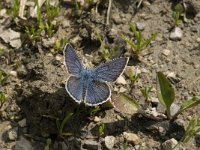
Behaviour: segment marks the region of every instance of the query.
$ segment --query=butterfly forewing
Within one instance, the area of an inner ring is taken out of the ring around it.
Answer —
[[[64,49],[64,53],[65,63],[69,74],[71,74],[75,76],[80,76],[80,73],[83,68],[83,66],[81,62],[77,56],[73,48],[70,44],[67,44]]]
[[[84,90],[82,81],[78,78],[74,76],[70,76],[67,81],[66,85],[66,89],[69,94],[76,102],[80,103],[82,101],[83,97],[82,98],[83,94],[83,90]]]
[[[93,106],[98,105],[103,103],[109,99],[111,95],[111,92],[109,87],[107,83],[94,80],[92,81],[91,81],[88,85],[85,98],[84,102],[88,105]]]
[[[125,68],[128,61],[128,58],[118,58],[109,62],[107,62],[103,64],[102,64],[95,68],[94,73],[96,77],[96,80],[103,81],[112,82],[116,81],[117,78],[123,73],[124,69]]]

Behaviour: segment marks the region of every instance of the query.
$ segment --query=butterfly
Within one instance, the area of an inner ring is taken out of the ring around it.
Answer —
[[[86,105],[93,106],[99,105],[105,102],[110,99],[111,95],[111,91],[110,86],[107,82],[112,82],[116,81],[119,76],[123,73],[128,62],[129,58],[117,58],[93,68],[90,69],[85,67],[81,62],[79,58],[76,54],[73,48],[70,44],[66,44],[63,51],[64,57],[64,63],[66,67],[69,74],[69,76],[66,82],[65,88],[69,95],[78,103],[84,102]]]

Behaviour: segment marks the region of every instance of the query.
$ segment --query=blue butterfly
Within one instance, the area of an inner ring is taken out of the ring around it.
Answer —
[[[87,105],[91,106],[95,106],[103,103],[110,99],[111,95],[111,91],[108,82],[114,82],[123,72],[126,66],[129,59],[127,58],[118,58],[100,65],[94,68],[90,69],[86,68],[81,62],[79,58],[77,56],[73,48],[70,44],[66,44],[66,45],[63,51],[64,55],[64,62],[68,72],[70,75],[68,79],[67,80],[65,88],[69,94],[75,101],[79,103],[83,102]]]

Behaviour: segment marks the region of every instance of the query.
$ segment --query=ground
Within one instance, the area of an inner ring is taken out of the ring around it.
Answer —
[[[109,146],[105,143],[114,139],[112,149],[149,149],[162,149],[164,142],[173,138],[180,141],[185,132],[184,128],[193,117],[199,116],[200,112],[199,106],[194,107],[184,112],[173,122],[166,119],[164,107],[160,104],[152,102],[151,109],[163,115],[163,118],[151,117],[144,115],[141,111],[129,113],[126,109],[120,107],[111,108],[103,105],[95,108],[76,103],[68,94],[65,89],[65,84],[68,74],[63,63],[64,60],[62,51],[65,43],[70,42],[80,58],[86,66],[96,66],[101,63],[106,61],[102,52],[102,44],[98,38],[97,33],[101,36],[106,46],[110,49],[115,48],[115,52],[112,58],[123,57],[131,57],[126,68],[132,68],[134,73],[138,72],[139,78],[136,82],[132,83],[127,75],[127,71],[122,75],[125,80],[123,83],[117,82],[112,84],[112,101],[118,106],[119,95],[126,94],[132,99],[137,101],[141,107],[140,109],[146,109],[144,98],[140,90],[146,87],[152,87],[150,94],[151,99],[157,100],[156,89],[156,72],[161,71],[167,76],[174,88],[176,93],[176,104],[180,104],[194,96],[200,96],[200,3],[196,0],[171,1],[155,0],[144,0],[138,8],[139,1],[131,0],[113,0],[111,7],[108,23],[107,18],[108,1],[95,1],[90,5],[85,1],[78,3],[80,10],[76,9],[74,1],[61,1],[59,13],[51,23],[55,25],[54,30],[52,35],[47,35],[47,30],[38,34],[40,35],[28,37],[25,26],[31,26],[37,23],[37,19],[30,16],[35,6],[34,2],[28,1],[26,5],[24,17],[28,18],[27,20],[11,15],[8,10],[11,10],[12,4],[10,0],[5,1],[0,1],[1,5],[0,10],[0,48],[1,52],[0,59],[1,64],[0,69],[4,75],[11,74],[6,82],[0,86],[1,91],[6,95],[6,100],[0,104],[0,149],[13,149],[17,150],[22,149],[26,150],[33,149],[38,150],[46,148],[53,149],[109,149]],[[132,53],[131,49],[122,38],[121,35],[123,34],[130,38],[135,37],[130,29],[130,24],[137,25],[141,30],[144,39],[150,37],[153,33],[157,33],[155,38],[144,49],[137,59]],[[185,8],[181,18],[183,20],[176,28],[172,14],[177,3],[182,4]],[[191,138],[189,142],[180,146],[179,149],[195,150],[200,149],[199,135]],[[61,135],[59,131],[60,127],[58,122],[63,122],[61,121],[72,113],[74,114],[66,122],[62,132],[68,135]],[[178,39],[173,39],[170,34],[174,32],[177,27],[181,30],[182,34]],[[135,135],[130,140],[126,136],[127,134]],[[45,3],[41,10],[45,17]],[[51,140],[50,145],[48,147],[47,140]],[[56,47],[56,43],[60,42],[60,46]],[[80,16],[76,12],[81,11]]]

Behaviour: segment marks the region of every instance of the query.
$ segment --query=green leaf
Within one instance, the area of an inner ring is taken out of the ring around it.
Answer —
[[[5,102],[6,98],[5,94],[4,93],[0,91],[0,101],[1,103]]]
[[[175,98],[175,93],[173,88],[169,81],[164,75],[162,72],[158,72],[157,75],[157,79],[159,84],[157,84],[158,88],[157,86],[157,94],[160,102],[166,106],[166,108],[169,114],[168,115],[170,114],[170,107],[173,102],[174,102]],[[168,117],[170,117],[169,115]]]
[[[200,96],[195,96],[193,97],[189,100],[181,104],[181,107],[179,111],[180,113],[187,109],[197,105],[200,103]]]
[[[192,137],[199,132],[200,132],[200,118],[192,118],[194,119],[190,120],[188,127],[187,127],[184,135],[182,139],[181,138],[181,142],[186,143],[190,140],[191,136]]]
[[[138,36],[140,36],[138,31],[136,30],[135,25],[134,27],[131,23],[130,26],[130,27],[132,31],[133,32],[136,39],[136,42],[137,40],[138,42],[140,37]]]
[[[150,43],[152,39],[154,39],[157,34],[158,33],[156,33],[152,34],[147,40],[144,40],[146,41],[142,43],[140,47],[141,47],[141,49],[145,47]]]
[[[122,37],[127,43],[128,44],[133,48],[131,49],[137,49],[137,46],[130,40],[124,35],[122,35]]]
[[[72,117],[73,113],[68,113],[70,114],[66,115],[59,127],[59,135],[62,135],[63,131],[63,129],[68,120]],[[58,123],[57,124],[58,126]]]

